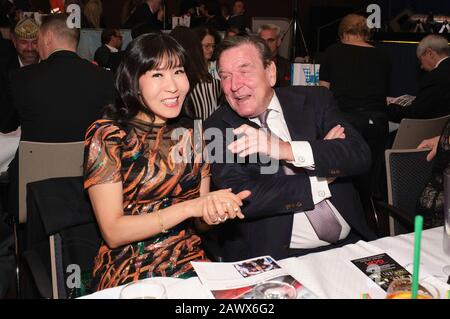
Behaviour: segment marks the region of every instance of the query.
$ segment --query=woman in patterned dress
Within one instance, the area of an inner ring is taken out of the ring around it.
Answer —
[[[118,103],[107,108],[104,118],[93,123],[87,131],[85,145],[85,182],[104,241],[95,260],[92,288],[98,290],[118,286],[132,281],[155,276],[187,277],[195,275],[190,261],[207,260],[195,229],[238,217],[243,218],[240,207],[250,192],[245,191],[235,195],[228,189],[209,193],[209,165],[202,159],[203,143],[201,128],[194,128],[191,122],[178,118],[190,84],[184,71],[185,51],[172,37],[161,34],[147,34],[135,39],[129,46],[116,75],[116,88],[119,94]]]

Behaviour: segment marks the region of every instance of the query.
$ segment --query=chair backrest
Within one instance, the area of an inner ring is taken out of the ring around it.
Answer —
[[[259,27],[265,24],[273,24],[278,25],[281,29],[281,36],[285,35],[281,43],[279,50],[279,54],[285,58],[290,59],[290,51],[292,39],[292,30],[289,19],[280,17],[252,17],[252,31],[257,34]]]
[[[29,214],[27,225],[27,234],[29,243],[27,250],[35,253],[34,260],[28,259],[31,271],[35,281],[46,287],[44,297],[57,299],[73,298],[90,293],[89,286],[95,256],[97,255],[102,239],[89,198],[83,187],[83,177],[73,177],[51,178],[27,184],[28,192],[27,201]],[[34,271],[34,265],[42,264],[45,270]],[[51,274],[51,278],[42,274]]]
[[[442,117],[430,119],[403,119],[401,122],[398,130],[393,144],[392,149],[410,149],[415,148],[425,139],[440,135],[445,125],[450,118],[450,114]]]
[[[19,223],[25,223],[27,219],[26,200],[26,185],[28,183],[54,177],[62,177],[83,176],[83,170],[84,142],[58,143],[41,143],[37,142],[21,141],[19,145]]]
[[[388,197],[388,203],[409,213],[413,216],[415,215],[417,201],[421,193],[431,176],[433,162],[428,162],[426,159],[429,150],[408,149],[387,149],[385,153]],[[392,218],[390,221],[390,233],[393,234],[397,232]]]

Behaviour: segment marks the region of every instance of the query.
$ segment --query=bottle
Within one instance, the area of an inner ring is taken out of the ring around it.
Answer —
[[[444,180],[444,224],[443,245],[443,249],[446,254],[450,256],[450,169],[446,169],[443,176]]]

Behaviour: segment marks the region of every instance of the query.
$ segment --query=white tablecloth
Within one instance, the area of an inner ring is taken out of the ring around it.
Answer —
[[[17,150],[20,138],[20,130],[13,133],[5,134],[0,133],[0,173],[6,171]]]
[[[368,293],[373,298],[384,298],[385,292],[380,288],[350,261],[352,260],[382,253],[386,253],[412,273],[414,233],[392,237],[387,237],[370,242],[359,241],[358,243],[319,253],[311,254],[302,257],[286,259],[278,262],[302,283],[322,298],[360,298],[362,293]],[[445,299],[446,291],[450,289],[450,285],[446,285],[447,276],[442,272],[443,265],[450,265],[450,256],[445,255],[442,248],[443,227],[423,231],[420,275],[420,279],[430,283],[440,290],[441,297]]]
[[[385,292],[350,262],[351,260],[381,253],[387,253],[400,264],[412,272],[413,247],[414,237],[412,233],[395,237],[387,237],[371,242],[360,242],[340,248],[296,258],[290,258],[279,261],[280,265],[285,268],[292,275],[321,298],[342,298],[359,299],[363,293],[367,293],[373,298],[384,298]],[[446,290],[450,290],[450,286],[445,283],[446,277],[442,270],[444,265],[450,264],[450,257],[443,254],[442,245],[443,227],[424,231],[422,239],[421,270],[420,279],[430,283],[440,290],[441,299],[446,297]],[[186,280],[171,278],[154,278],[146,280],[157,280],[163,283],[167,289],[168,299],[203,299],[212,298],[211,294],[204,288],[198,278],[194,277]],[[121,287],[108,289],[83,297],[87,299],[94,299],[99,298],[114,299],[118,298]]]

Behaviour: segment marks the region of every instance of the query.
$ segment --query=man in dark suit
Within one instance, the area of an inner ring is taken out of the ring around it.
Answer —
[[[374,239],[374,235],[367,227],[358,196],[352,185],[341,177],[360,174],[370,167],[370,150],[360,135],[342,118],[329,92],[325,89],[308,87],[295,87],[272,89],[276,79],[276,68],[269,49],[261,38],[236,36],[224,40],[219,47],[218,69],[227,103],[223,105],[207,120],[205,136],[217,134],[219,129],[222,136],[228,136],[222,141],[215,140],[208,144],[213,183],[219,188],[232,188],[234,193],[243,190],[252,191],[242,208],[246,219],[222,224],[215,231],[219,253],[225,261],[233,261],[268,254],[278,259],[341,246],[359,239]],[[237,139],[228,137],[230,128]]]
[[[277,80],[275,86],[276,87],[290,86],[291,74],[291,65],[290,61],[283,57],[279,55],[279,48],[281,44],[281,31],[280,27],[274,24],[265,24],[260,27],[258,31],[259,37],[263,39],[266,43],[272,53],[272,58],[275,64],[277,72]]]
[[[98,64],[100,66],[108,69],[115,73],[121,61],[122,54],[121,50],[123,42],[121,32],[117,29],[107,28],[102,31],[101,38],[102,45],[95,51],[94,59]]]
[[[240,31],[247,31],[245,30],[248,26],[247,19],[245,15],[245,6],[244,1],[240,0],[238,0],[234,2],[233,9],[233,14],[228,20],[228,27],[231,28],[236,28]]]
[[[404,118],[409,118],[424,119],[444,116],[450,114],[450,80],[449,82],[450,69],[449,48],[447,39],[438,35],[427,35],[419,44],[416,52],[422,68],[429,73],[424,75],[419,84],[419,89],[415,99],[410,106],[403,106],[392,103],[388,104],[388,113],[390,121],[399,122]]]
[[[85,131],[90,124],[101,117],[103,106],[113,102],[114,92],[112,73],[94,65],[88,61],[80,58],[76,53],[79,37],[79,29],[69,28],[66,23],[67,15],[61,14],[43,17],[38,39],[39,53],[42,59],[41,63],[29,66],[13,72],[11,76],[11,84],[14,106],[18,112],[19,122],[21,129],[21,140],[40,142],[71,142],[84,140]],[[17,182],[18,160],[17,155],[10,165],[9,170],[11,181],[11,191],[9,203],[14,206],[10,207],[10,212],[17,212]]]
[[[129,18],[124,24],[123,28],[128,29],[133,29],[138,27],[142,28],[144,24],[144,26],[149,29],[160,30],[163,28],[163,24],[164,14],[163,10],[161,6],[161,0],[146,0],[135,8],[135,9]]]
[[[12,102],[10,82],[10,76],[13,71],[39,62],[39,56],[37,46],[37,38],[39,27],[33,18],[23,18],[12,28],[11,33],[12,41],[4,40],[0,41],[0,102],[0,132],[8,132],[18,125],[17,112],[12,106]]]

